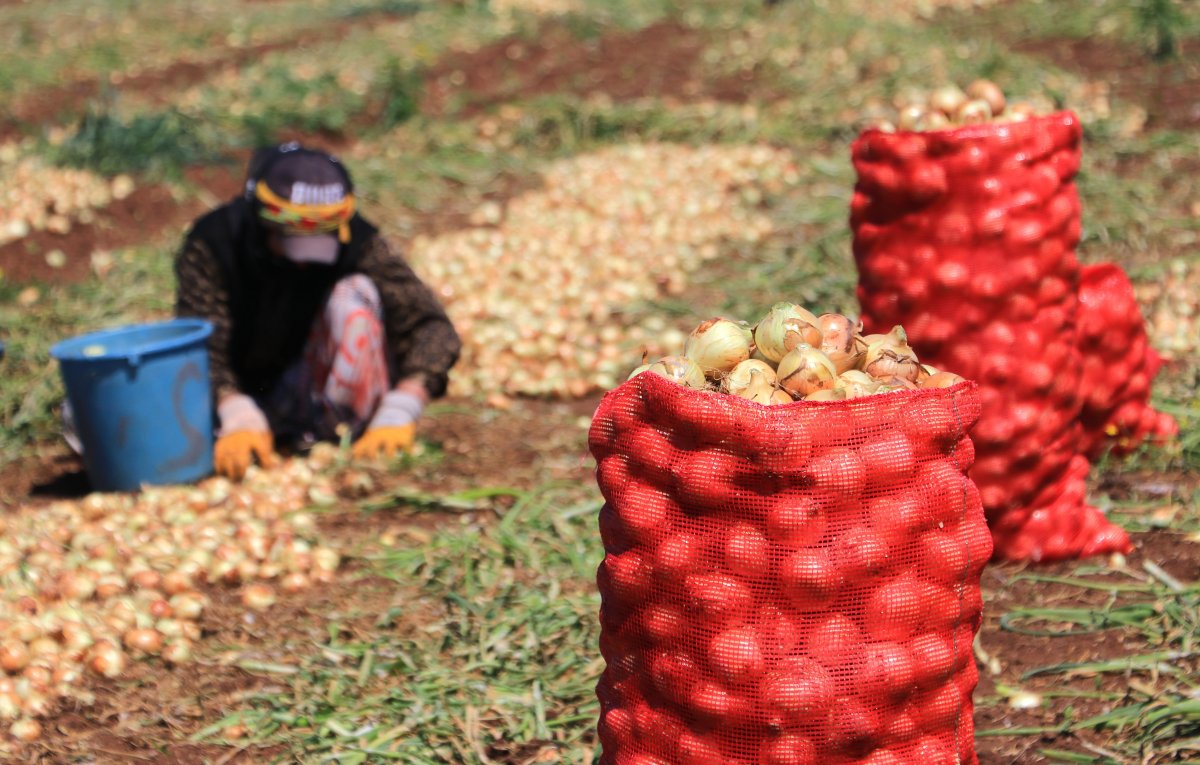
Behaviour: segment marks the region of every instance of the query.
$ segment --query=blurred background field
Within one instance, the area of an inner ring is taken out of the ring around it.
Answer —
[[[449,397],[431,408],[420,452],[389,471],[334,462],[328,471],[337,496],[317,507],[320,529],[348,555],[348,567],[329,588],[293,597],[259,624],[232,607],[207,614],[197,663],[166,673],[150,661],[119,681],[99,681],[92,702],[58,709],[40,742],[15,751],[28,762],[103,761],[103,750],[130,761],[227,762],[593,762],[598,658],[594,570],[602,555],[594,520],[599,501],[586,452],[586,425],[600,394],[709,315],[757,318],[778,298],[856,314],[849,230],[850,141],[909,91],[989,77],[1011,94],[1077,112],[1084,123],[1081,262],[1117,261],[1134,279],[1152,343],[1169,361],[1155,386],[1155,405],[1180,419],[1180,443],[1095,467],[1091,500],[1132,531],[1139,550],[1125,559],[1036,568],[994,566],[985,571],[986,619],[979,647],[978,744],[982,763],[1168,763],[1200,757],[1196,635],[1199,618],[1200,362],[1200,7],[1192,0],[701,1],[663,0],[252,0],[119,0],[0,3],[0,342],[0,500],[18,524],[52,501],[79,498],[87,483],[56,435],[62,388],[47,350],[58,339],[93,328],[169,316],[173,298],[172,254],[191,218],[239,192],[248,152],[261,143],[296,138],[339,153],[354,174],[365,209],[440,294],[468,343]]]

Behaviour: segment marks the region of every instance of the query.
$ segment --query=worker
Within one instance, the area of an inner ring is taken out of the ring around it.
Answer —
[[[303,449],[317,441],[351,435],[353,457],[369,459],[412,450],[417,424],[428,401],[445,394],[449,371],[460,353],[460,340],[436,295],[358,211],[350,173],[334,155],[292,143],[258,150],[251,159],[242,195],[200,217],[191,227],[176,258],[176,315],[210,320],[214,328],[209,344],[210,375],[217,419],[214,464],[217,473],[239,480],[254,461],[265,466],[274,463],[277,444]]]

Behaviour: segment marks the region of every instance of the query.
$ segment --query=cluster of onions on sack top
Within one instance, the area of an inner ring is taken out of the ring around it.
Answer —
[[[318,472],[331,463],[328,451],[315,450],[306,460],[294,459],[269,472],[253,468],[241,485],[216,477],[194,486],[149,487],[137,494],[91,494],[81,500],[12,509],[0,519],[0,719],[18,741],[32,741],[40,736],[39,718],[54,714],[62,698],[85,706],[94,700],[84,686],[88,675],[111,679],[123,676],[138,659],[176,665],[189,662],[202,633],[200,621],[216,588],[237,588],[237,601],[248,610],[264,610],[277,600],[277,592],[292,593],[331,579],[340,564],[340,553],[318,541],[314,517],[303,508],[336,500],[332,481]]]
[[[788,404],[798,400],[833,401],[910,389],[948,387],[964,379],[957,375],[921,363],[899,324],[886,334],[862,334],[862,324],[840,313],[815,314],[796,304],[779,302],[756,325],[725,318],[712,318],[701,323],[687,337],[682,354],[666,356],[635,368],[630,377],[649,371],[690,388],[734,395],[764,405]]]
[[[965,90],[954,84],[945,85],[928,93],[915,92],[898,99],[897,112],[892,119],[880,120],[874,127],[885,131],[904,130],[928,131],[981,123],[1022,121],[1047,111],[1046,106],[1023,101],[1010,104],[1002,89],[990,80],[980,79],[970,83]]]

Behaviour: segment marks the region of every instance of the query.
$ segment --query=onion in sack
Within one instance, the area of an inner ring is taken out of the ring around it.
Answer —
[[[822,338],[821,332],[817,325],[817,317],[802,307],[788,302],[779,302],[774,305],[768,313],[754,328],[753,337],[757,352],[770,362],[777,363],[790,351],[800,343],[805,343],[815,347],[820,345]]]
[[[682,356],[668,356],[662,358],[650,365],[648,371],[689,388],[704,389],[706,385],[706,380],[704,374],[694,360]]]
[[[750,386],[753,379],[752,372],[757,371],[768,383],[773,385],[776,381],[776,374],[774,368],[765,361],[751,358],[739,363],[722,379],[721,388],[726,393],[745,398],[751,398],[743,394]]]
[[[790,726],[799,723],[806,724],[819,723],[823,717],[827,722],[830,715],[836,687],[836,682],[828,670],[814,659],[796,656],[784,658],[762,683],[761,694],[771,711],[780,713],[782,719],[771,722],[779,723],[779,727]]]
[[[921,371],[920,364],[915,353],[908,343],[907,335],[902,326],[897,325],[885,336],[868,336],[876,339],[867,348],[863,361],[863,370],[874,377],[879,378],[897,377],[914,383]]]
[[[861,370],[853,369],[840,373],[835,383],[835,389],[841,389],[844,393],[846,399],[858,398],[870,395],[876,392],[879,386],[879,381]]]
[[[739,684],[755,678],[763,672],[766,664],[756,631],[749,627],[736,627],[717,634],[710,642],[708,655],[711,664],[725,681],[731,684]]]
[[[836,368],[828,358],[816,348],[806,343],[799,343],[780,360],[777,372],[779,383],[784,389],[795,395],[806,396],[820,390],[828,390],[834,387],[837,374]]]
[[[856,324],[843,314],[827,313],[818,317],[818,329],[823,333],[819,348],[833,363],[839,375],[854,368],[861,358],[861,352],[857,347],[856,340],[862,329],[861,321]]]
[[[729,372],[740,363],[749,359],[751,351],[752,331],[744,324],[721,318],[713,318],[702,323],[692,331],[685,342],[684,356],[693,360],[708,377],[715,377]]]

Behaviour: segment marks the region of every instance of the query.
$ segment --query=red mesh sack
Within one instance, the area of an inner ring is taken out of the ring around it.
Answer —
[[[978,678],[971,647],[983,610],[978,579],[993,547],[976,488],[965,475],[975,453],[966,432],[979,416],[979,400],[974,383],[833,402],[804,402],[768,408],[733,396],[689,389],[645,372],[605,395],[595,415],[589,439],[605,504],[598,520],[606,554],[596,577],[602,598],[600,648],[607,665],[597,685],[603,765],[842,765],[974,763],[972,694]]]
[[[1111,263],[1082,267],[1079,289],[1078,320],[1079,345],[1083,355],[1083,388],[1085,392],[1081,414],[1087,455],[1095,458],[1108,449],[1119,455],[1128,453],[1145,440],[1163,441],[1178,434],[1178,424],[1169,416],[1154,410],[1148,403],[1151,381],[1163,362],[1147,341],[1142,317],[1130,280],[1120,268]]]
[[[1075,115],[1066,112],[1021,122],[984,124],[933,132],[864,132],[853,144],[852,157],[858,178],[851,208],[855,258],[859,268],[858,293],[868,331],[881,332],[902,323],[922,359],[979,383],[983,414],[972,435],[979,456],[970,474],[980,490],[999,558],[1053,560],[1130,549],[1127,535],[1085,502],[1088,453],[1101,448],[1086,433],[1102,432],[1124,406],[1142,421],[1149,386],[1128,386],[1096,400],[1086,416],[1103,424],[1085,431],[1085,393],[1095,377],[1084,374],[1094,349],[1080,331],[1080,267],[1074,255],[1080,232],[1080,206],[1074,182],[1080,159],[1081,128]],[[1104,346],[1131,365],[1146,365],[1144,330],[1135,306],[1121,314],[1119,325],[1142,340],[1137,348]]]

